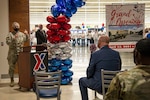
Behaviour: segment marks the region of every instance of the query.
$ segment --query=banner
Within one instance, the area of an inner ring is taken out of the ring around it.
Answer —
[[[124,47],[127,49],[133,47],[135,47],[134,46],[130,46],[130,43],[128,43],[129,46],[126,45],[126,42],[131,42],[132,45],[133,45],[133,41],[135,43],[139,40],[143,38],[144,33],[144,29],[145,9],[145,4],[115,4],[111,5],[106,5],[106,30],[110,38],[111,43],[112,42],[116,42],[115,45],[117,45],[117,42],[121,42],[122,44],[121,48],[124,49]],[[117,46],[115,46],[115,47],[119,47]],[[114,48],[114,44],[113,46]],[[124,44],[125,46],[123,46]],[[119,44],[120,46],[120,43]]]

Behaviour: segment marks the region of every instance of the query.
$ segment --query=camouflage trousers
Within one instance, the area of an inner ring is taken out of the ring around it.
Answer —
[[[18,59],[18,55],[12,53],[9,55],[8,53],[7,61],[8,59],[9,68],[9,72],[8,70],[10,78],[13,78],[14,76],[15,65],[16,65]]]

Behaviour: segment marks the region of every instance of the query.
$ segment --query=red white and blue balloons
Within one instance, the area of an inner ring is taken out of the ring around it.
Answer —
[[[77,12],[77,8],[79,8],[85,5],[85,2],[82,0],[56,0],[56,5],[51,6],[51,13],[52,15],[47,16],[46,20],[50,23],[46,26],[48,30],[47,32],[48,38],[47,38],[50,43],[48,46],[48,54],[49,58],[48,65],[48,69],[49,71],[53,71],[62,70],[62,79],[61,84],[69,84],[72,80],[73,71],[70,70],[72,66],[72,62],[74,62],[70,59],[72,55],[71,56],[71,52],[72,50],[70,45],[69,42],[71,38],[70,36],[71,32],[70,33],[71,25],[69,24],[71,16]]]

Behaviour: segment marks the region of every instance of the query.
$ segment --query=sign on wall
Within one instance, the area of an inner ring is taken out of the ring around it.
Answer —
[[[145,4],[115,4],[111,5],[106,5],[106,30],[110,38],[111,43],[112,42],[115,42],[115,45],[117,45],[117,42],[122,42],[121,45],[122,48],[125,47],[127,48],[128,46],[126,45],[132,45],[139,40],[143,38],[144,32],[144,28],[145,10]],[[133,47],[134,49],[134,46],[129,46],[130,48]],[[114,46],[113,44],[113,47],[117,47],[119,46]],[[127,44],[125,43],[128,42]],[[121,49],[120,47],[119,49]],[[129,43],[130,42],[132,43]],[[119,44],[120,46],[120,43]],[[123,46],[124,45],[126,46]]]

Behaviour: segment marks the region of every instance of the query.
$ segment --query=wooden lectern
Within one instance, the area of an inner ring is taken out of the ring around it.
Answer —
[[[26,46],[28,47],[23,47],[23,52],[21,52],[19,53],[18,62],[18,68],[19,80],[19,84],[20,88],[22,87],[27,89],[31,89],[33,86],[34,78],[34,74],[33,76],[34,71],[45,70],[47,71],[48,65],[48,53],[47,51],[43,51],[31,52],[31,46]]]

